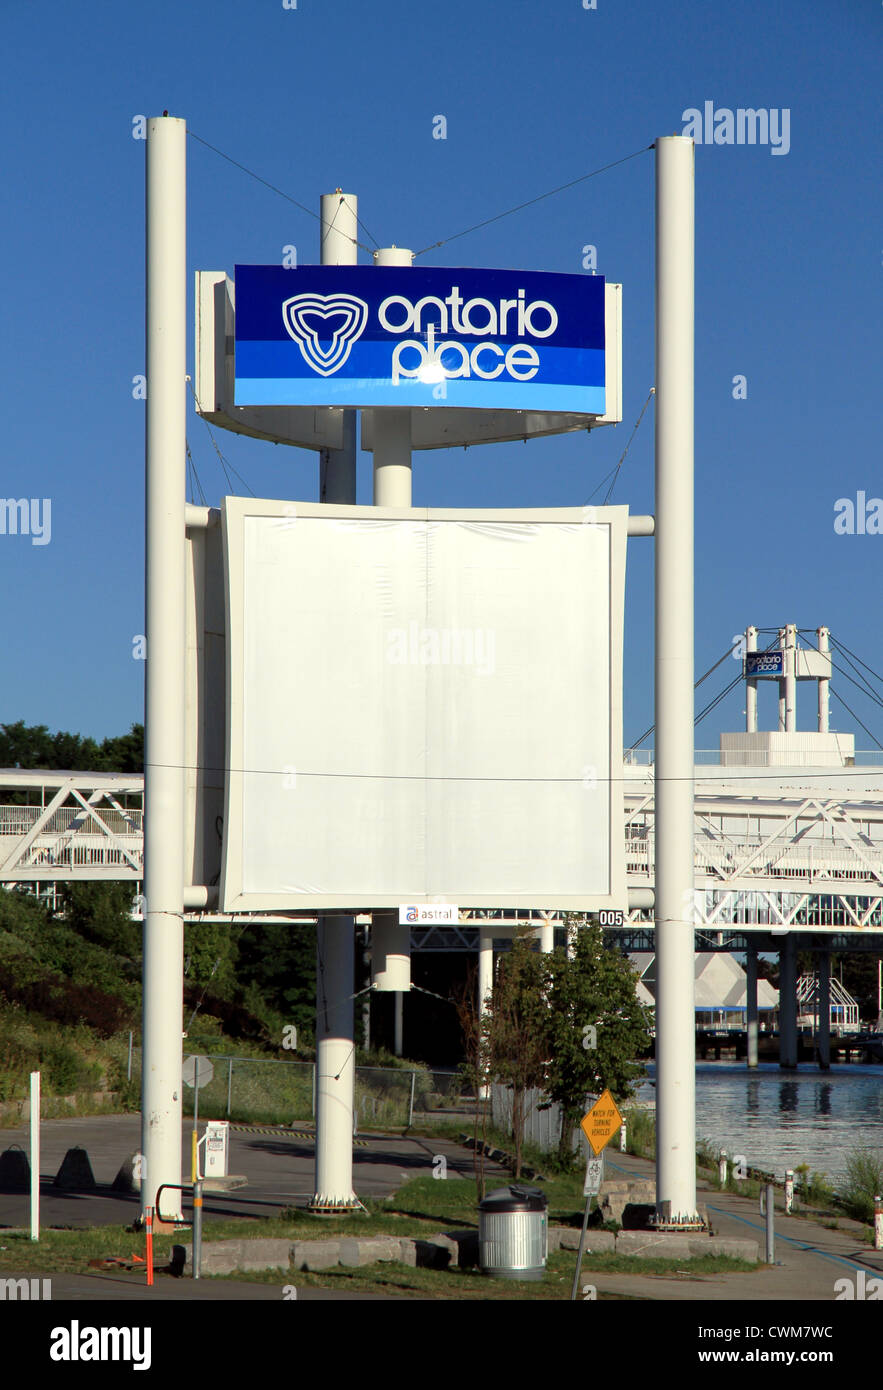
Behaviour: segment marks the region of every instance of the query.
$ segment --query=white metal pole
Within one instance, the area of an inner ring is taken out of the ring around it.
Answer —
[[[786,728],[787,710],[787,681],[785,675],[778,682],[778,732],[784,732]],[[779,629],[779,648],[783,653],[783,671],[787,671],[786,629]]]
[[[145,878],[142,1071],[142,1152],[144,1156],[143,1207],[154,1206],[160,1184],[180,1184],[182,1144],[183,889],[185,702],[185,561],[186,225],[186,125],[182,119],[162,117],[148,120],[146,149],[147,259],[146,586],[146,632],[149,657],[145,664]],[[173,1186],[163,1204],[180,1216],[180,1199]]]
[[[478,996],[479,1026],[483,1020],[488,1010],[488,1001],[492,993],[493,986],[494,940],[492,936],[482,934],[479,938],[478,985]],[[486,1100],[489,1096],[489,1089],[488,1085],[482,1085],[479,1090],[479,1099]]]
[[[373,416],[374,484],[373,505],[410,507],[412,494],[411,453],[411,409],[375,409]],[[403,267],[412,265],[413,254],[409,249],[393,247],[374,251],[374,259],[377,267],[396,266]]]
[[[539,931],[540,949],[542,953],[546,954],[551,953],[554,949],[554,924],[547,916],[540,926]]]
[[[796,669],[797,657],[797,630],[795,625],[788,625],[785,630],[785,642],[786,646],[785,663],[785,731],[791,733],[797,732],[796,713],[797,675]]]
[[[672,136],[656,140],[656,200],[655,723],[657,1054],[657,1216],[659,1220],[696,1219],[695,1140],[695,1049],[693,900],[694,874],[693,630],[694,508],[693,491],[694,344],[694,145],[688,137]]]
[[[311,1205],[315,1209],[342,1209],[360,1205],[352,1187],[353,1106],[355,1061],[353,1017],[354,965],[354,932],[352,916],[324,914],[320,916],[317,934],[317,1038],[315,1190]]]
[[[757,697],[758,683],[756,679],[748,679],[746,683],[746,732],[755,734],[758,730],[757,717]],[[746,652],[757,652],[757,627],[749,626],[746,631]]]
[[[818,732],[823,733],[829,733],[829,695],[830,679],[820,677],[818,681]],[[819,652],[827,655],[829,651],[829,629],[824,626],[817,629],[817,643]]]
[[[30,1145],[30,1237],[32,1241],[39,1241],[40,1218],[39,1214],[40,1196],[40,1140],[41,1096],[41,1073],[37,1071],[30,1073],[30,1129],[29,1133]]]
[[[355,266],[358,258],[357,232],[358,228],[357,217],[358,201],[355,195],[345,194],[338,188],[333,194],[322,195],[320,202],[320,257],[322,266]],[[320,453],[320,501],[331,503],[356,503],[356,453],[357,411],[346,409],[343,413],[343,448],[339,450],[323,449]]]

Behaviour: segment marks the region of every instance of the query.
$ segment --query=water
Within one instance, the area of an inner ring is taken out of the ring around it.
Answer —
[[[883,1158],[883,1066],[835,1065],[825,1074],[809,1064],[784,1074],[776,1064],[763,1064],[750,1073],[743,1062],[721,1062],[696,1064],[696,1137],[727,1149],[728,1155],[743,1154],[750,1165],[784,1178],[785,1170],[806,1162],[812,1171],[824,1173],[835,1190],[845,1177],[846,1154],[862,1144]],[[644,1081],[637,1095],[642,1099],[655,1098],[655,1087]],[[655,1080],[655,1066],[648,1065],[648,1076]]]

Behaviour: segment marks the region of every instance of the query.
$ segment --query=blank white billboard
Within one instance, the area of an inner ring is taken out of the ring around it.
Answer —
[[[228,767],[221,905],[224,910],[385,908],[447,900],[465,907],[589,908],[626,905],[622,809],[621,669],[626,507],[514,511],[394,509],[226,498],[224,508],[227,602]]]

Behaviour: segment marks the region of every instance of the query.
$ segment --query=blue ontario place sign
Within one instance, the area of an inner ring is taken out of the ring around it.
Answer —
[[[235,266],[235,404],[364,407],[430,407],[605,414],[605,282],[602,276],[455,268]]]

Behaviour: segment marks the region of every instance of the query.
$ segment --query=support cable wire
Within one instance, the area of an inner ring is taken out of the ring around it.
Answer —
[[[654,149],[656,145],[652,144],[608,164],[517,205],[507,210],[429,245],[414,253],[414,259],[442,246],[511,215],[612,169]]]
[[[832,669],[856,686],[860,692],[883,709],[883,699],[869,685],[865,680],[862,685],[857,681],[831,659]],[[815,652],[819,652],[819,648],[810,643],[806,643],[807,648]]]
[[[855,653],[850,651],[840,640],[831,636],[830,640],[845,654],[849,655],[861,666],[878,680],[883,682],[883,676],[880,675],[860,659]]]
[[[637,419],[625,448],[615,468],[601,479],[584,505],[589,505],[592,498],[610,477],[611,481],[601,506],[606,506],[610,499],[621,469],[650,401],[656,390],[655,386],[652,386]]]
[[[320,215],[283,191],[246,166],[235,160],[213,145],[198,135],[189,128],[186,134],[272,191],[285,199],[316,220],[321,221]],[[348,238],[371,255],[373,249],[354,238]]]
[[[694,717],[694,726],[700,722],[736,685],[744,677],[741,671],[715,699]],[[694,691],[729,657],[738,649],[743,639],[740,636],[740,641],[732,645],[694,684]],[[636,751],[640,745],[655,729],[655,722],[641,736],[627,751]],[[766,652],[773,649],[773,643],[762,651]]]
[[[209,422],[202,413],[202,409],[192,382],[188,378],[188,385],[192,394],[196,410],[207,430],[212,444],[225,476],[230,492],[235,495],[236,490],[230,477],[231,471],[253,497],[256,495],[248,483],[231,462],[227,459],[220,449],[211,426]]]

